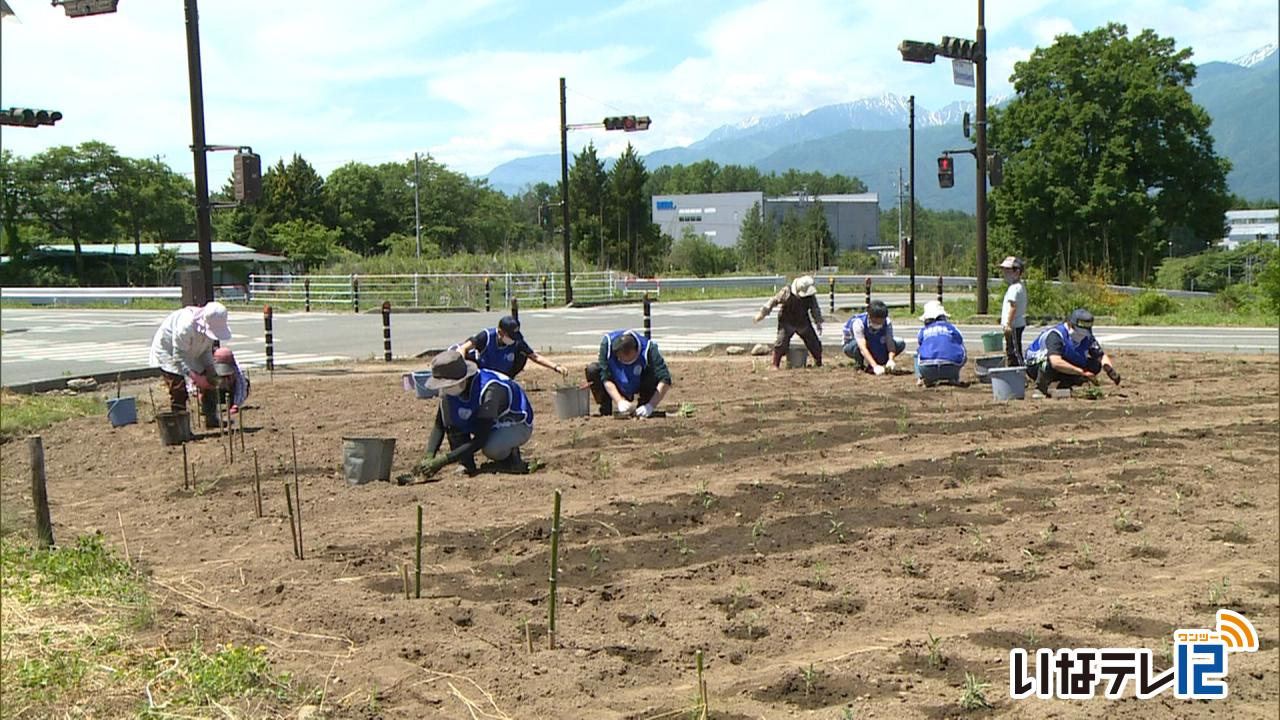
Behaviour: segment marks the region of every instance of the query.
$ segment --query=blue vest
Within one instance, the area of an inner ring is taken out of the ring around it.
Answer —
[[[1047,349],[1045,341],[1050,333],[1054,333],[1063,339],[1063,359],[1078,367],[1084,367],[1088,361],[1088,349],[1092,342],[1092,336],[1090,332],[1080,343],[1073,344],[1070,337],[1071,331],[1067,324],[1063,322],[1042,332],[1031,345],[1028,349],[1027,354],[1028,362],[1039,362],[1047,358]]]
[[[967,358],[963,340],[958,331],[950,322],[939,320],[924,325],[918,333],[919,352],[918,357],[921,363],[932,361],[943,361],[963,366]]]
[[[633,398],[639,388],[641,376],[647,366],[647,351],[650,341],[642,335],[632,330],[616,330],[605,335],[604,340],[608,349],[607,361],[611,379],[625,398]],[[630,364],[625,364],[619,361],[612,351],[612,342],[623,334],[630,334],[638,341],[638,354],[636,360]]]
[[[472,381],[471,391],[460,396],[442,396],[445,423],[447,427],[466,433],[474,433],[476,429],[476,421],[475,414],[478,409],[485,390],[493,383],[499,383],[508,390],[510,401],[509,407],[493,422],[499,423],[522,422],[532,427],[533,423],[533,412],[532,407],[524,391],[515,381],[500,373],[481,368]]]
[[[885,338],[888,323],[887,319],[879,330],[875,330],[869,325],[868,314],[864,313],[849,318],[844,327],[844,331],[852,340],[853,336],[853,328],[855,321],[861,320],[864,326],[864,337],[868,348],[877,363],[884,364],[888,359],[888,349],[886,345]]]
[[[483,353],[475,353],[474,358],[480,368],[496,371],[505,375],[509,375],[516,359],[519,342],[508,346],[502,346],[499,341],[496,328],[489,328],[485,330],[487,341]]]

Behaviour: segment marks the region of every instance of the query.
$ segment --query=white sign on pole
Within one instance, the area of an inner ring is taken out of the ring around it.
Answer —
[[[975,87],[975,75],[974,64],[972,61],[960,59],[953,59],[953,80],[956,85],[971,87]]]

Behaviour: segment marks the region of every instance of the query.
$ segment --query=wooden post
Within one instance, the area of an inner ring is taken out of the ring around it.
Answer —
[[[297,529],[295,523],[294,506],[289,485],[286,480],[283,484],[288,511],[289,521],[293,543],[293,550],[296,558],[301,559],[299,548],[299,541]]]
[[[305,555],[303,539],[301,508],[301,500],[298,473],[297,459],[296,436],[295,432],[291,428],[291,435],[293,458],[294,488],[294,496],[296,504],[297,526],[298,555],[299,559],[305,559]]]
[[[417,523],[416,546],[414,593],[415,598],[421,598],[421,578],[422,556],[423,514],[423,509],[420,503],[417,507]]]
[[[188,453],[185,441],[182,445],[183,463],[183,470],[184,478],[183,489],[186,490],[190,488],[189,474]]]
[[[561,491],[557,489],[554,493],[553,521],[551,531],[551,541],[548,616],[548,635],[549,649],[555,650],[556,645],[555,638],[556,628],[555,621],[556,613],[558,550],[560,525]]]
[[[518,315],[519,309],[518,297],[513,295],[511,302],[511,316],[518,321],[520,316]]]
[[[309,313],[311,309],[310,281],[309,277],[304,279],[304,311]]]
[[[484,283],[485,311],[488,312],[491,310],[491,279],[486,275]]]
[[[256,449],[253,452],[254,462],[255,484],[255,495],[256,515],[259,519],[263,516],[262,499],[261,493],[260,474],[258,457]]]
[[[937,281],[937,299],[939,303],[943,303],[943,276],[939,275]]]
[[[544,274],[541,278],[541,286],[544,310],[549,307],[547,279]]]
[[[351,275],[351,287],[353,306],[353,310],[355,313],[359,313],[359,281],[357,275]]]
[[[41,435],[29,436],[27,440],[32,476],[32,494],[35,514],[37,546],[42,549],[47,549],[53,546],[54,542],[47,493],[43,444]]]

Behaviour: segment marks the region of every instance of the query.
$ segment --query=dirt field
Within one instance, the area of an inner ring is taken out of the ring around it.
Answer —
[[[1280,695],[1280,530],[1280,366],[1275,359],[1132,353],[1117,356],[1126,383],[1103,398],[995,403],[987,386],[918,390],[909,376],[872,378],[843,367],[773,373],[751,358],[670,357],[676,384],[667,409],[693,402],[693,418],[556,420],[552,408],[553,374],[535,367],[524,374],[538,416],[528,455],[547,465],[531,476],[445,474],[432,484],[348,486],[340,474],[342,435],[378,434],[397,438],[396,472],[406,471],[422,452],[433,401],[420,401],[399,386],[406,365],[339,367],[255,376],[245,452],[229,464],[214,437],[191,444],[196,489],[184,491],[180,450],[162,447],[150,423],[111,430],[104,417],[80,418],[44,432],[55,533],[60,537],[99,530],[119,544],[118,514],[164,600],[159,621],[181,617],[167,644],[188,643],[195,624],[207,641],[263,642],[274,663],[325,689],[325,711],[332,717],[473,717],[462,696],[493,718],[684,718],[695,702],[694,650],[704,652],[712,718],[1164,717],[1275,717]],[[1073,702],[1008,699],[1010,647],[1150,647],[1163,670],[1173,629],[1211,627],[1220,604],[1247,614],[1262,635],[1259,653],[1230,655],[1230,699],[1213,703],[1173,699]],[[547,650],[545,621],[552,491],[564,491],[557,650]],[[26,446],[11,442],[1,449],[5,514],[20,521],[30,508]],[[291,478],[290,430],[297,431],[305,560],[293,559],[281,482]],[[400,567],[414,558],[415,507],[425,510],[423,599],[404,599]],[[988,681],[994,709],[970,713],[958,705],[967,671]],[[265,518],[254,517],[254,450],[261,465]],[[941,662],[930,663],[929,634],[937,637]],[[144,420],[151,415],[144,384],[138,387]],[[527,621],[536,651],[525,650]]]

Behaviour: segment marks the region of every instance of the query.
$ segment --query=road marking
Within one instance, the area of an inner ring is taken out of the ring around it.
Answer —
[[[50,341],[13,338],[5,341],[3,345],[3,359],[5,364],[29,363],[55,361],[100,362],[112,365],[128,365],[138,367],[147,367],[150,354],[150,346],[124,342],[55,343]],[[274,353],[274,362],[278,365],[288,365],[349,360],[349,356],[333,355],[319,355],[304,353]],[[236,353],[237,361],[243,366],[265,365],[265,351],[238,349]]]

